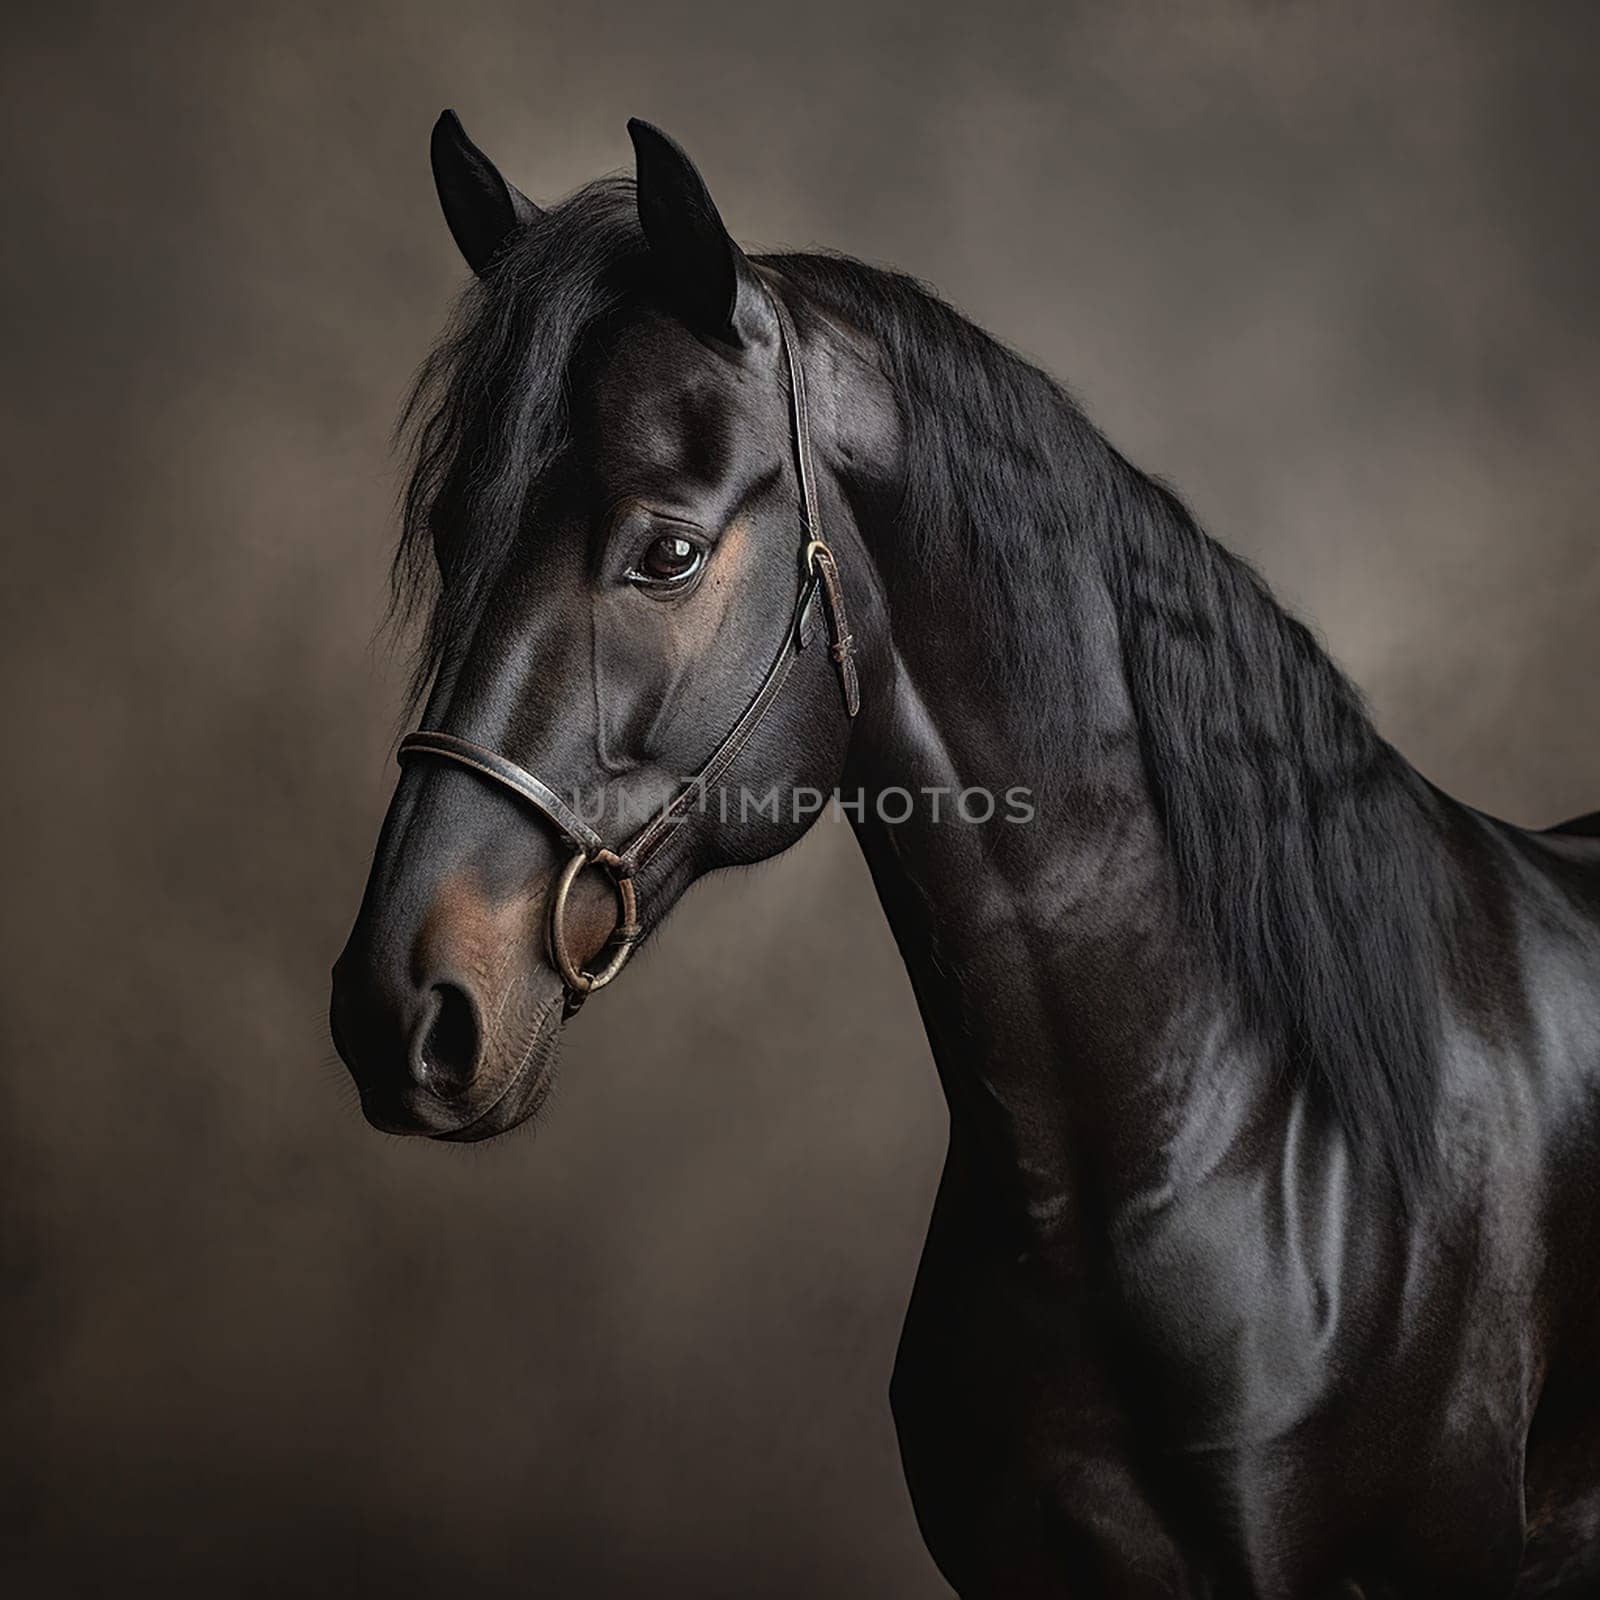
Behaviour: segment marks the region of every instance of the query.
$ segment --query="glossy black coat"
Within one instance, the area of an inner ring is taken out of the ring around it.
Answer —
[[[863,713],[852,727],[823,652],[802,659],[783,703],[740,760],[740,782],[861,790],[1029,786],[1038,804],[1030,827],[859,822],[859,840],[912,978],[951,1110],[951,1144],[891,1388],[907,1478],[929,1550],[962,1596],[1578,1596],[1600,1589],[1600,825],[1535,834],[1481,815],[1407,777],[1394,858],[1437,861],[1446,903],[1422,1170],[1408,1178],[1254,1027],[1188,917],[1127,662],[1127,608],[1088,561],[1046,599],[1044,643],[1071,669],[1073,735],[1052,747],[1034,734],[1054,710],[992,665],[1013,646],[964,565],[904,525],[909,422],[933,397],[896,388],[897,365],[800,262],[773,258],[803,331],[828,531],[850,590],[862,667]],[[795,495],[780,363],[748,273],[687,159],[651,129],[635,128],[648,244],[633,244],[637,285],[574,350],[570,423],[444,657],[424,717],[574,786],[643,792],[695,767],[742,708],[778,643],[794,593]],[[563,856],[546,828],[505,794],[459,770],[416,766],[401,777],[357,922],[335,972],[333,1029],[373,1121],[386,1128],[477,1139],[520,1122],[542,1103],[561,992],[538,941],[539,908]],[[490,279],[552,223],[486,178],[458,125],[436,137],[435,162],[452,227]],[[698,875],[786,848],[803,822],[724,826],[712,816],[683,827],[640,885],[649,928]],[[706,543],[703,575],[665,598],[627,580],[642,543],[678,527]],[[992,447],[1038,462],[1082,446],[1014,418]],[[479,529],[445,525],[440,558],[457,583]],[[595,885],[586,936],[598,949],[612,912]],[[627,1005],[626,978],[594,1004]]]

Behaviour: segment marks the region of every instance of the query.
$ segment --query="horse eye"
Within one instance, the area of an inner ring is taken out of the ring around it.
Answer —
[[[703,550],[692,541],[680,535],[665,535],[656,539],[645,551],[635,572],[629,575],[637,581],[648,583],[667,583],[681,581],[697,570],[703,557]]]

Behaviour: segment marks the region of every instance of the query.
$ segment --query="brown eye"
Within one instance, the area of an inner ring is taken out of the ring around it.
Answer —
[[[682,535],[670,534],[657,538],[645,550],[635,571],[629,575],[635,582],[659,584],[680,582],[695,573],[703,558],[702,548]]]

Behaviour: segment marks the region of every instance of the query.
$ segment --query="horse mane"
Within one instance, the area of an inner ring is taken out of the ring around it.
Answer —
[[[962,569],[970,602],[1005,648],[988,668],[1008,676],[1045,755],[1068,761],[1078,681],[1059,603],[1085,560],[1096,564],[1112,597],[1148,784],[1169,842],[1182,912],[1250,1032],[1331,1110],[1357,1151],[1377,1155],[1408,1190],[1428,1171],[1437,1088],[1446,879],[1425,819],[1434,792],[1375,731],[1358,693],[1301,623],[1285,613],[1253,569],[1209,539],[1173,492],[1125,461],[1058,384],[908,277],[835,255],[784,254],[763,259],[878,343],[901,405],[906,456],[899,534],[926,570]],[[566,443],[571,375],[590,337],[643,288],[644,246],[631,179],[606,179],[579,190],[512,241],[486,276],[468,286],[445,336],[421,369],[400,418],[413,458],[392,574],[395,617],[427,609],[411,685],[414,701],[473,628],[479,605],[517,535],[531,491]]]
[[[451,654],[470,638],[482,603],[521,527],[531,492],[568,442],[572,374],[588,341],[642,288],[646,245],[637,219],[634,180],[614,177],[587,184],[510,240],[487,273],[464,288],[445,332],[419,370],[400,413],[395,435],[407,450],[410,468],[401,503],[401,534],[391,567],[391,624],[425,618],[412,663],[407,709],[414,709]]]
[[[1024,724],[1060,764],[1073,756],[1075,661],[1052,596],[1065,594],[1087,560],[1100,569],[1113,602],[1145,771],[1173,859],[1180,903],[1200,947],[1236,997],[1243,1025],[1331,1110],[1357,1151],[1376,1155],[1409,1190],[1429,1171],[1439,1075],[1440,987],[1448,894],[1443,851],[1427,818],[1437,795],[1375,730],[1360,695],[1302,623],[1286,613],[1253,568],[1210,539],[1174,493],[1124,460],[1055,381],[967,320],[915,280],[839,256],[794,254],[775,261],[815,299],[875,340],[901,402],[906,457],[899,533],[927,571],[960,569],[985,633],[1006,643],[992,669],[1008,676]]]

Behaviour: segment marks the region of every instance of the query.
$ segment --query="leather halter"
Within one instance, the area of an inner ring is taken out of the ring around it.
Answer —
[[[611,982],[625,965],[641,936],[635,878],[684,815],[728,769],[775,704],[796,659],[815,635],[815,609],[820,602],[827,619],[830,654],[836,669],[847,715],[853,719],[860,707],[859,682],[838,562],[822,536],[805,383],[792,316],[775,284],[762,273],[780,332],[788,379],[796,473],[801,497],[800,589],[781,648],[752,700],[697,774],[627,842],[615,851],[544,781],[498,752],[443,730],[421,729],[402,739],[396,755],[401,764],[424,757],[452,761],[509,790],[543,814],[573,852],[550,895],[547,922],[548,950],[566,988],[566,1014],[570,1016],[591,993]],[[598,972],[587,971],[575,960],[565,932],[565,914],[571,888],[585,865],[606,870],[618,897],[620,918],[605,947],[610,953]]]

